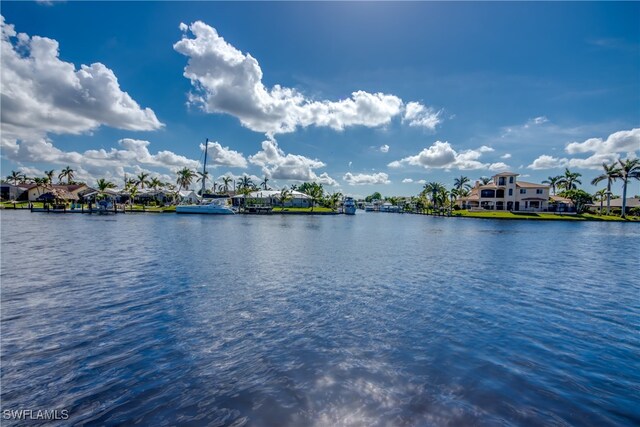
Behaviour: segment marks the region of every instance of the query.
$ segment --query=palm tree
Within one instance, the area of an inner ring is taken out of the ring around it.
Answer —
[[[602,189],[597,191],[593,194],[594,201],[599,201],[600,203],[600,208],[599,213],[602,214],[603,208],[603,202],[606,197],[607,191],[606,189]],[[609,214],[608,211],[607,214]]]
[[[130,186],[128,190],[130,199],[129,200],[130,204],[130,208],[132,209],[133,203],[136,196],[138,192],[138,190],[137,186],[133,185],[131,186]]]
[[[453,209],[456,200],[460,195],[460,190],[457,188],[453,188],[450,192],[450,208]]]
[[[612,183],[620,176],[621,169],[617,167],[615,162],[609,165],[603,162],[604,173],[598,176],[591,181],[591,184],[595,186],[600,182],[606,179],[607,181],[607,187],[606,191],[607,197],[607,215],[610,215],[610,209],[611,187]],[[602,212],[602,205],[601,210]]]
[[[161,180],[156,177],[155,177],[148,181],[148,185],[151,189],[156,190],[159,188],[163,187],[164,185]]]
[[[542,181],[543,184],[549,184],[553,192],[553,195],[556,195],[556,190],[558,182],[562,179],[562,176],[549,176],[547,179]]]
[[[62,179],[66,177],[67,181],[67,185],[70,185],[72,179],[73,179],[75,171],[68,166],[61,171],[61,172],[58,176],[59,180],[62,181]]]
[[[623,218],[627,217],[626,216],[626,204],[627,184],[630,179],[635,179],[640,180],[640,159],[626,159],[625,161],[619,160],[620,165],[621,167],[617,177],[623,182],[622,209],[621,216]]]
[[[444,188],[445,187],[441,184],[437,182],[429,182],[424,185],[424,190],[422,190],[426,193],[430,193],[431,195],[431,200],[435,208],[436,205],[437,207],[437,194],[441,192]]]
[[[179,185],[178,192],[183,188],[188,189],[192,183],[195,176],[196,176],[194,171],[186,167],[177,172],[178,176],[176,183]]]
[[[298,185],[296,184],[292,184],[291,187],[291,191],[297,191],[298,189]]]
[[[202,187],[200,191],[204,193],[204,189],[206,186],[206,181],[209,180],[209,172],[207,171],[203,171],[205,172],[197,172],[198,179],[195,181],[198,183],[202,183]]]
[[[232,178],[227,176],[224,176],[222,179],[224,192],[227,193],[229,192],[229,185],[232,181]]]
[[[18,183],[23,182],[26,178],[26,177],[23,172],[13,171],[12,170],[11,175],[7,176],[7,180],[9,181],[13,181],[14,185],[18,185]]]
[[[558,186],[562,186],[566,190],[578,189],[576,183],[582,184],[579,178],[582,174],[576,172],[572,173],[567,167],[564,174],[557,183]]]
[[[284,208],[285,203],[290,200],[292,199],[292,192],[285,187],[283,188],[282,188],[278,197],[280,200],[281,206]]]
[[[470,180],[468,177],[464,176],[460,176],[460,178],[455,178],[454,183],[454,187],[459,191],[463,189],[463,188],[468,189],[470,189],[470,183],[469,185]]]
[[[37,185],[38,195],[39,197],[41,194],[40,188],[44,187],[47,183],[47,178],[43,178],[35,177],[33,180],[35,185]]]
[[[483,176],[479,178],[483,185],[487,185],[491,180],[491,178]]]
[[[48,184],[53,184],[53,177],[55,173],[55,171],[53,170],[48,170],[50,171],[45,171],[46,179]]]
[[[115,188],[116,188],[116,186],[113,182],[105,180],[104,178],[101,178],[97,180],[97,186],[99,191],[103,193],[106,189]]]
[[[338,203],[343,196],[343,194],[339,192],[338,192],[328,195],[327,199],[327,203],[332,210],[336,209]]]
[[[149,174],[145,172],[141,172],[141,173],[137,175],[135,184],[141,188],[142,189],[146,188],[144,186],[149,184],[148,178]]]
[[[269,179],[266,175],[260,184],[265,191],[269,189],[267,184],[269,180]]]
[[[311,197],[312,204],[311,209],[312,212],[314,210],[315,204],[319,202],[323,199],[324,195],[324,190],[322,184],[318,184],[314,182],[309,188],[306,193]]]
[[[249,188],[253,188],[254,185],[252,180],[249,176],[245,175],[243,175],[240,179],[238,184],[238,188],[240,189]]]

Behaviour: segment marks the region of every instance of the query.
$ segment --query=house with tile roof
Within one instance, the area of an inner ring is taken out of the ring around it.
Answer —
[[[467,197],[458,198],[456,202],[464,209],[474,209],[539,212],[548,210],[549,196],[549,185],[532,183],[518,180],[519,174],[510,172],[503,172],[493,176],[490,182],[485,185],[477,181]]]

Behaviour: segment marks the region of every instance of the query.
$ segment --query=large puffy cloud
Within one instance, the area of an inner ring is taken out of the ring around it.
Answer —
[[[508,166],[501,162],[497,163],[483,163],[478,160],[484,153],[495,151],[491,147],[483,146],[474,150],[466,150],[458,152],[447,142],[437,141],[430,146],[424,149],[416,155],[391,162],[388,166],[394,168],[399,168],[406,165],[419,166],[426,168],[453,169],[453,168],[464,170],[486,169],[497,170],[508,169]]]
[[[621,158],[621,154],[625,154],[628,157],[637,157],[637,152],[640,151],[640,128],[633,128],[635,129],[619,131],[611,134],[605,139],[599,138],[590,138],[582,142],[573,142],[566,145],[565,152],[572,155],[577,154],[592,153],[588,158],[561,158],[548,155],[542,155],[537,158],[527,167],[531,169],[550,169],[564,167],[570,167],[588,169],[601,169],[603,163],[611,163],[616,161]]]
[[[174,44],[174,49],[189,58],[183,74],[193,83],[194,91],[189,96],[189,102],[211,113],[225,113],[237,117],[243,125],[252,130],[272,135],[296,131],[296,127],[321,126],[340,130],[352,126],[378,127],[389,124],[394,117],[400,117],[404,111],[404,119],[412,126],[420,126],[433,130],[441,120],[438,112],[413,101],[406,105],[398,96],[381,93],[370,93],[363,91],[354,91],[349,98],[336,101],[319,101],[309,99],[297,90],[276,85],[269,89],[263,83],[263,73],[258,61],[249,54],[244,54],[222,38],[214,28],[198,20],[189,26],[181,23],[180,28],[185,33],[182,39]],[[189,32],[194,36],[190,39]]]
[[[150,142],[146,141],[127,138],[118,141],[119,148],[92,150],[87,150],[83,152],[69,151],[64,151],[58,148],[49,140],[42,138],[40,139],[31,139],[3,147],[3,155],[9,160],[21,165],[25,163],[43,163],[62,166],[70,165],[77,173],[77,178],[91,182],[97,177],[113,178],[117,180],[121,179],[125,172],[130,173],[148,172],[154,176],[171,177],[170,182],[175,180],[174,174],[177,170],[185,167],[200,170],[202,165],[198,160],[194,160],[167,150],[158,151],[155,155],[149,151]],[[246,168],[248,163],[242,154],[222,146],[217,142],[210,142],[207,165]],[[164,175],[157,170],[165,170]]]
[[[3,140],[11,140],[44,138],[48,133],[67,134],[77,134],[90,131],[102,125],[134,131],[153,130],[163,126],[151,109],[142,107],[126,92],[122,92],[114,72],[101,63],[83,65],[77,70],[74,64],[59,60],[59,42],[48,38],[37,36],[30,37],[26,34],[16,32],[14,26],[5,22],[4,17],[0,16],[1,34],[1,94],[2,106],[1,117]]]
[[[301,155],[290,154],[290,153],[285,154],[274,139],[270,139],[262,142],[262,150],[249,157],[249,162],[262,167],[263,173],[268,177],[274,179],[301,181],[312,181],[328,185],[337,185],[337,181],[332,178],[325,172],[319,175],[313,170],[327,166],[324,163],[316,159],[311,159]]]
[[[384,184],[388,184],[392,182],[388,178],[388,174],[382,172],[371,174],[353,174],[349,172],[344,175],[343,180],[350,185],[367,185]]]

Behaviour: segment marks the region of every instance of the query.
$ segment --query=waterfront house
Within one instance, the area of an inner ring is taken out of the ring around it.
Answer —
[[[15,185],[7,182],[3,182],[5,183],[0,184],[0,199],[4,201],[11,201],[26,200],[28,188],[33,184],[21,184]]]
[[[66,199],[71,200],[77,200],[86,194],[95,191],[87,186],[86,184],[78,184],[76,185],[32,185],[28,187],[27,192],[28,195],[27,200],[33,202],[45,194],[53,192],[65,196]]]
[[[640,196],[636,196],[634,197],[626,199],[626,214],[629,214],[631,209],[635,208],[640,206]],[[617,211],[619,213],[622,207],[622,198],[619,197],[610,199],[610,208]],[[600,210],[600,202],[599,202],[586,205],[592,210]],[[606,212],[607,204],[606,198],[603,202],[603,211],[604,209]]]
[[[519,174],[508,172],[503,172],[493,176],[488,184],[484,185],[477,181],[471,190],[468,197],[460,198],[455,201],[464,209],[474,209],[520,211],[547,211],[549,202],[549,185],[532,183],[518,180]]]
[[[250,193],[246,196],[247,204],[251,204],[275,206],[280,206],[280,196],[281,192],[276,190],[258,190]],[[291,207],[308,208],[312,206],[312,200],[310,196],[304,193],[297,191],[290,191],[290,198],[284,205],[284,207]],[[246,197],[240,193],[232,197],[233,206],[238,206],[243,204],[243,200]]]

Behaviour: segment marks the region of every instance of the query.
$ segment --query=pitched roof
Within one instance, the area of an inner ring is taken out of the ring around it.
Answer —
[[[493,176],[493,177],[510,176],[519,176],[519,174],[518,173],[508,172],[502,172]]]
[[[549,185],[532,183],[529,182],[519,181],[515,183],[517,187],[530,188],[549,188]]]

